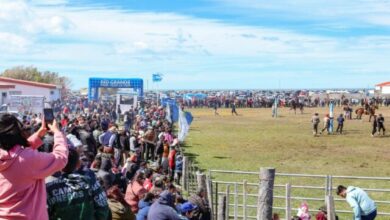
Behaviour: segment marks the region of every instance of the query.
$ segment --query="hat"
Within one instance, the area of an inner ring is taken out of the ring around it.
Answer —
[[[182,213],[185,213],[190,212],[197,208],[198,207],[194,205],[189,202],[185,202],[187,203],[182,204],[180,208]]]
[[[325,213],[327,213],[327,207],[326,206],[322,206],[318,209],[321,211]]]

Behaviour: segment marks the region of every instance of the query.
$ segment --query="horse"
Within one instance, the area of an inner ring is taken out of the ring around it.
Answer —
[[[364,108],[359,108],[355,110],[356,118],[356,119],[361,120],[362,119],[362,115],[366,113],[364,112],[366,112]]]
[[[371,122],[371,118],[374,118],[376,110],[377,108],[378,110],[378,106],[374,105],[366,105],[365,108],[361,107],[361,108],[356,109],[355,114],[356,112],[356,119],[362,120],[360,119],[362,119],[362,115],[365,114],[365,115],[369,115],[369,122]]]
[[[295,100],[291,100],[290,102],[291,108],[290,106],[290,111],[293,110],[294,110],[295,115],[296,114],[297,106],[297,104]]]
[[[365,110],[365,114],[368,115],[370,115],[369,120],[369,122],[371,122],[371,118],[374,118],[375,120],[375,113],[377,108],[378,110],[378,106],[373,104],[371,105]]]

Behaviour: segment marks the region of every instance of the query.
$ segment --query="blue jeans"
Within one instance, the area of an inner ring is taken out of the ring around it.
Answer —
[[[366,216],[361,216],[361,219],[364,220],[374,220],[375,219],[377,215],[377,211],[376,210],[370,214]]]

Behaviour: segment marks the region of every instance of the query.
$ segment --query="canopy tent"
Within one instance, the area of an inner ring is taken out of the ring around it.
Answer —
[[[208,96],[208,95],[201,93],[194,93],[196,94],[190,93],[186,93],[188,94],[184,94],[183,97],[184,100],[193,100],[191,99],[203,100],[207,98]]]

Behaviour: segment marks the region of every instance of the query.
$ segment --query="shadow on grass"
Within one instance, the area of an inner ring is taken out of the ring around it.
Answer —
[[[215,156],[212,158],[219,159],[231,159],[231,157],[221,156]]]
[[[200,155],[198,154],[192,153],[184,152],[184,156],[188,157],[194,164],[198,164],[197,160],[195,159]]]

